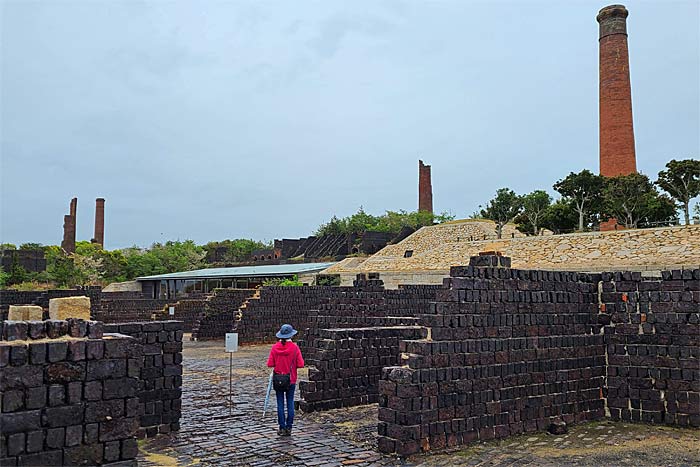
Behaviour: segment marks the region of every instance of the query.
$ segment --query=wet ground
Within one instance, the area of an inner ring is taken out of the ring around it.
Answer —
[[[543,433],[460,447],[456,450],[415,456],[404,460],[375,452],[377,405],[371,405],[320,413],[305,414],[297,412],[293,437],[277,437],[275,400],[271,400],[266,416],[262,418],[263,401],[269,374],[265,364],[270,346],[246,346],[233,355],[233,405],[229,398],[229,355],[224,352],[222,341],[192,342],[186,339],[184,348],[183,409],[180,432],[142,441],[139,466],[240,466],[245,467],[284,466],[409,466],[413,467],[446,466],[700,466],[700,430],[618,423],[603,421],[572,427],[567,435],[555,436]]]

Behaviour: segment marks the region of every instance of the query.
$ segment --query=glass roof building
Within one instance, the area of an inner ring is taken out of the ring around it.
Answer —
[[[336,263],[329,262],[323,263],[305,263],[274,265],[248,266],[203,269],[156,275],[139,277],[135,280],[141,284],[143,293],[153,298],[165,298],[169,299],[201,293],[208,293],[217,288],[254,288],[260,286],[269,279],[290,279],[296,276],[303,282],[309,278]]]

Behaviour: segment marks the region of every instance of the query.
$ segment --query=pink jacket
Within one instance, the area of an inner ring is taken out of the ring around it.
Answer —
[[[274,373],[285,374],[290,374],[291,367],[291,384],[296,384],[297,380],[297,368],[304,368],[304,361],[299,347],[291,341],[287,341],[284,345],[280,342],[275,343],[271,349],[267,364],[268,367],[274,368]]]

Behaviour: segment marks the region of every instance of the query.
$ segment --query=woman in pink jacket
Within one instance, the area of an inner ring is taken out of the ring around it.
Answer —
[[[294,417],[294,395],[297,379],[297,369],[304,367],[304,361],[300,350],[298,346],[290,340],[297,332],[291,324],[283,324],[275,336],[280,340],[272,346],[268,360],[267,366],[273,368],[276,375],[289,375],[289,382],[291,383],[286,390],[280,390],[276,388],[277,407],[279,427],[278,435],[283,436],[290,436],[291,434]],[[285,417],[285,398],[287,405],[287,416]]]

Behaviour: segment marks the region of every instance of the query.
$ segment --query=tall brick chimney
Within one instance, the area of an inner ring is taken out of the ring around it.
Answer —
[[[631,94],[628,50],[626,20],[629,11],[622,5],[612,5],[602,8],[596,18],[599,23],[599,124],[600,175],[610,177],[636,173],[636,163]]]
[[[75,251],[76,238],[77,198],[73,198],[70,203],[69,214],[64,216],[63,233],[63,239],[61,243],[62,249],[68,253],[74,253]]]
[[[97,198],[96,201],[95,219],[94,232],[94,237],[92,240],[93,243],[96,243],[104,247],[104,214],[105,198]]]
[[[418,211],[427,211],[433,214],[432,186],[431,181],[431,165],[424,165],[422,160],[419,160],[419,200]]]

